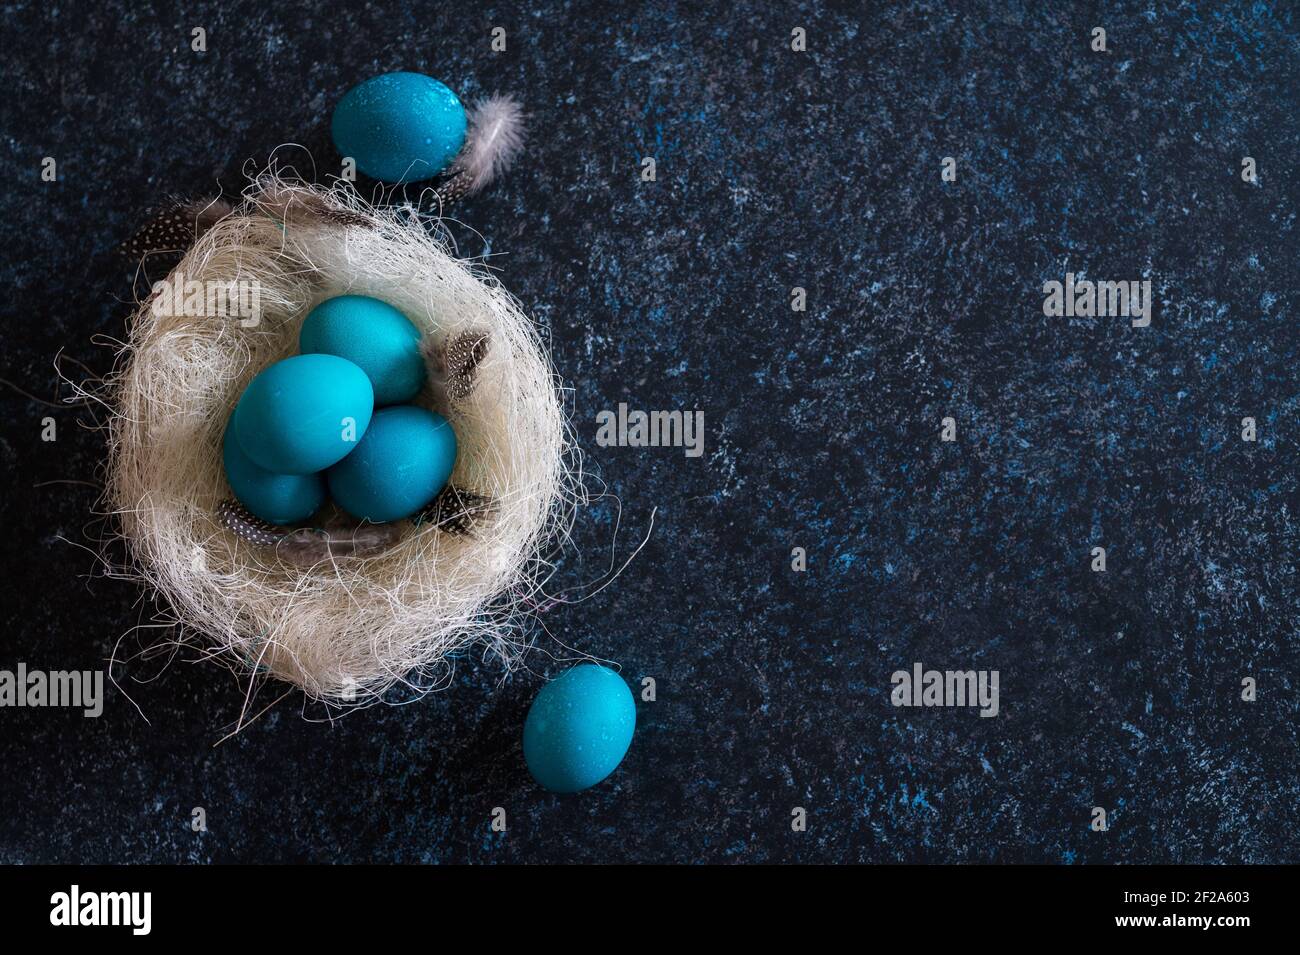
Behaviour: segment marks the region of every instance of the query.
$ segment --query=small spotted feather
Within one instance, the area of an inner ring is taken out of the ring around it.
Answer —
[[[469,331],[455,337],[446,339],[439,345],[431,348],[422,344],[426,359],[435,380],[441,384],[448,398],[453,401],[463,400],[471,394],[475,384],[478,367],[487,354],[490,342],[489,334],[484,331]]]
[[[231,204],[221,199],[212,199],[179,204],[158,214],[150,220],[129,240],[121,246],[121,253],[134,260],[151,255],[182,254],[209,229],[233,210]]]
[[[271,524],[254,516],[237,501],[227,500],[218,505],[217,514],[222,524],[242,539],[257,546],[273,546],[278,556],[296,566],[312,566],[318,563],[346,557],[368,557],[384,552],[400,540],[402,526],[398,523],[343,526],[333,522],[326,528],[302,527],[293,529]]]
[[[417,525],[430,521],[436,528],[459,536],[472,535],[477,527],[490,516],[494,508],[494,503],[489,497],[455,487],[449,483],[439,494],[416,518]]]

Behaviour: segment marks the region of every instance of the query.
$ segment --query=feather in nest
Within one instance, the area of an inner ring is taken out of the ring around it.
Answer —
[[[217,513],[222,524],[242,539],[257,546],[274,547],[277,555],[288,563],[301,567],[307,567],[325,561],[347,557],[360,558],[379,555],[398,542],[404,527],[399,523],[374,524],[349,522],[336,509],[328,516],[323,527],[308,527],[290,528],[271,524],[253,515],[237,501],[227,500],[218,505]]]
[[[473,536],[482,523],[489,518],[495,509],[495,505],[491,497],[458,488],[449,483],[428,506],[415,517],[416,527],[430,521],[436,528],[458,536],[466,535]]]
[[[128,240],[119,247],[122,253],[132,260],[151,255],[181,255],[211,228],[235,210],[229,201],[219,198],[210,198],[178,203],[157,213]],[[272,192],[259,196],[259,204],[264,212],[286,223],[309,223],[313,220],[322,220],[341,226],[371,226],[371,220],[361,213],[331,203],[323,197],[298,190],[287,190],[282,194]]]
[[[459,401],[468,397],[472,392],[477,380],[477,370],[489,351],[490,337],[486,331],[471,330],[434,344],[426,337],[420,346],[433,385],[440,398],[449,401]]]
[[[233,211],[233,205],[224,199],[214,198],[180,203],[159,212],[137,231],[134,236],[119,247],[122,254],[133,260],[156,254],[182,254],[214,225]]]

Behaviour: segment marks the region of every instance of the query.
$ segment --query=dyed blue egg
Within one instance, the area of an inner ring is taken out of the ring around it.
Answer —
[[[451,424],[439,414],[411,405],[399,405],[377,411],[356,450],[327,472],[329,492],[336,503],[353,516],[376,523],[398,520],[412,515],[431,502],[447,483],[455,464],[457,444]]]
[[[332,136],[340,154],[354,159],[359,170],[375,179],[397,183],[428,179],[443,171],[459,153],[465,141],[467,120],[463,105],[447,86],[427,76],[409,72],[393,72],[368,79],[350,89],[336,106],[332,121]]]
[[[235,438],[233,427],[228,426],[223,441],[223,463],[228,482],[235,497],[254,515],[273,524],[291,525],[305,520],[321,508],[326,500],[326,484],[323,474],[278,474],[259,467],[243,452]]]
[[[327,469],[354,450],[362,440],[373,415],[374,394],[369,378],[356,364],[333,355],[313,354],[287,358],[266,368],[250,382],[235,409],[231,423],[242,451],[257,465],[274,473],[303,475]]]
[[[302,326],[299,339],[301,352],[331,354],[351,361],[366,373],[372,384],[376,406],[408,402],[419,392],[425,377],[425,367],[419,348],[420,332],[398,309],[378,299],[356,295],[343,295],[326,300],[310,311]]]
[[[635,725],[635,705],[631,691],[618,673],[599,665],[580,664],[542,688],[529,711],[524,727],[523,746],[525,761],[534,778],[546,789],[562,793],[577,792],[599,783],[617,768],[630,746]]]

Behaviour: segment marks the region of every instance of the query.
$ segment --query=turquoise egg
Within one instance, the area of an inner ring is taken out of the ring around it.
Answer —
[[[454,468],[457,449],[456,437],[448,421],[436,413],[411,405],[398,405],[376,411],[365,436],[353,452],[328,471],[327,480],[330,493],[336,503],[355,517],[377,523],[397,520],[411,516],[433,500],[446,484]]]
[[[372,418],[374,401],[373,389],[364,371],[353,363],[333,355],[315,354],[289,357],[266,368],[251,381],[234,410],[232,424],[241,449],[256,465],[279,474],[308,474],[326,469],[354,450],[361,441]]]
[[[321,508],[326,500],[326,482],[322,473],[304,474],[278,474],[259,467],[243,452],[235,438],[233,427],[228,426],[223,441],[223,463],[228,482],[234,495],[252,514],[272,524],[291,525],[305,520]]]
[[[526,764],[536,780],[548,790],[564,793],[576,792],[597,784],[611,774],[624,758],[632,740],[636,715],[632,693],[619,673],[599,665],[580,664],[541,688],[529,711],[524,726],[523,747]]]
[[[375,179],[397,183],[424,180],[441,173],[461,151],[466,135],[467,120],[464,107],[449,87],[423,74],[395,71],[368,79],[350,89],[336,106],[332,120],[332,137],[341,155],[354,159],[359,170]]]
[[[314,353],[331,354],[351,361],[366,373],[372,384],[376,406],[409,402],[419,391],[425,379],[425,367],[419,348],[420,332],[398,309],[378,299],[356,295],[343,295],[321,302],[307,315],[300,332],[300,351],[305,354]]]

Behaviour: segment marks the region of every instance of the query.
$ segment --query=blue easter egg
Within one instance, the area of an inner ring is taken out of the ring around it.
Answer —
[[[542,688],[529,710],[524,727],[523,746],[525,761],[534,778],[548,790],[564,793],[576,792],[597,784],[613,772],[624,758],[632,740],[636,715],[632,692],[618,673],[599,665],[580,664]]]
[[[255,464],[241,449],[234,433],[234,428],[228,425],[223,441],[223,463],[228,482],[234,495],[252,514],[272,524],[291,525],[305,520],[321,508],[326,500],[326,484],[323,474],[276,474]]]
[[[368,376],[356,364],[333,355],[313,354],[287,358],[266,368],[251,381],[234,410],[232,425],[241,449],[257,465],[274,473],[303,475],[327,469],[354,450],[362,440],[373,415],[374,395]]]
[[[378,299],[356,295],[342,295],[324,301],[311,310],[300,329],[300,352],[331,354],[351,361],[366,373],[372,384],[376,406],[409,402],[419,391],[425,379],[425,367],[419,348],[420,332],[398,309]]]
[[[466,137],[467,118],[463,105],[449,87],[423,74],[395,71],[368,79],[350,89],[336,106],[332,121],[332,137],[341,155],[353,157],[359,170],[376,179],[397,183],[424,180],[441,173],[460,152]]]
[[[433,500],[446,484],[454,468],[457,444],[452,427],[441,415],[413,405],[399,405],[376,411],[365,436],[354,452],[328,471],[327,480],[330,493],[336,503],[355,517],[377,523],[397,520],[411,516]]]

